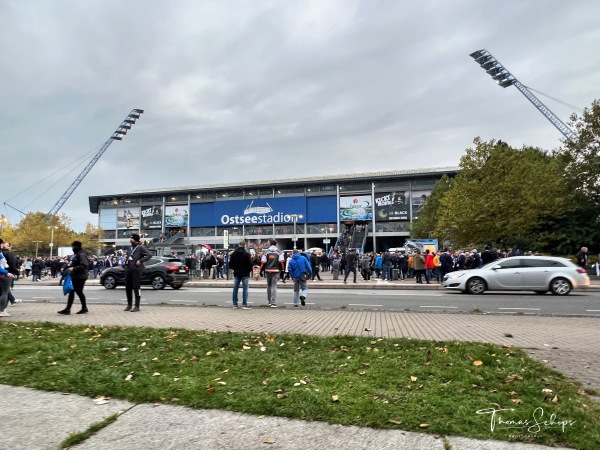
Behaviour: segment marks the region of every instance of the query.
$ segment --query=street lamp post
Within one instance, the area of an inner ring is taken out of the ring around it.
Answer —
[[[297,243],[296,228],[297,220],[303,218],[303,215],[299,214],[290,214],[292,215],[287,215],[285,216],[286,220],[288,220],[292,219],[293,223],[293,238],[292,238],[294,243],[293,247],[294,251],[297,247]]]
[[[53,256],[54,237],[54,229],[58,227],[55,226],[48,226],[49,229],[51,229],[51,241],[49,245],[50,247],[50,258],[54,257]]]
[[[38,252],[39,244],[43,242],[41,241],[32,241],[30,242],[35,242],[36,244],[36,254],[35,256],[37,260],[38,257]]]

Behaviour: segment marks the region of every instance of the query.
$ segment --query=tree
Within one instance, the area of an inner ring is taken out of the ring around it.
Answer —
[[[503,143],[499,145],[496,141],[484,142],[479,137],[474,140],[475,148],[468,148],[460,163],[461,169],[449,191],[442,197],[437,215],[438,219],[434,234],[450,240],[456,245],[482,244],[487,243],[507,246],[517,242],[531,240],[533,231],[542,217],[563,217],[572,209],[570,203],[569,185],[564,176],[564,160],[558,156],[549,154],[538,148],[527,147],[517,150]]]
[[[13,243],[12,249],[15,253],[23,255],[36,255],[36,248],[39,255],[46,256],[50,254],[50,249],[49,245],[52,239],[52,232],[48,227],[55,226],[53,236],[54,250],[53,254],[57,255],[59,246],[69,246],[75,240],[81,241],[84,247],[92,251],[98,247],[98,239],[103,236],[103,231],[88,223],[85,232],[77,233],[70,228],[71,219],[65,214],[61,213],[47,220],[45,212],[28,213],[18,224],[6,228],[3,232],[3,240]]]
[[[575,131],[577,136],[574,140],[563,140],[563,145],[559,151],[566,160],[566,176],[573,184],[575,191],[596,205],[600,205],[600,100],[595,100],[589,108],[585,108],[580,118],[576,113],[571,116],[569,124]]]
[[[453,180],[445,174],[435,185],[425,206],[420,210],[419,217],[412,222],[411,231],[411,235],[415,238],[437,238],[442,244],[447,234],[436,232],[436,228],[442,199],[446,193],[451,190]]]

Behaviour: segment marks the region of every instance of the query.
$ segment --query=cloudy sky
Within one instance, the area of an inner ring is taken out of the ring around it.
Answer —
[[[114,142],[61,210],[72,218],[75,230],[82,230],[87,221],[97,225],[97,216],[89,213],[88,197],[143,189],[379,171],[455,166],[475,137],[505,140],[513,146],[531,145],[550,150],[560,146],[562,135],[515,87],[501,89],[468,55],[477,49],[487,49],[525,85],[582,109],[600,96],[599,2],[595,0],[568,2],[551,0],[492,2],[481,1],[319,0],[313,1],[261,0],[121,1],[111,0],[0,0],[0,46],[2,62],[0,93],[0,148],[3,154],[2,201],[22,211],[49,211],[100,147],[134,107],[146,112],[123,141]],[[575,110],[539,94],[539,98],[565,123]],[[21,215],[3,204],[0,213],[17,223]]]

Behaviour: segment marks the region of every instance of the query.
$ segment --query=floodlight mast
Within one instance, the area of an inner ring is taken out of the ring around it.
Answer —
[[[133,109],[127,116],[107,141],[106,141],[88,164],[53,207],[44,217],[48,220],[54,216],[62,207],[90,171],[114,140],[122,140],[127,132],[136,121],[145,111],[141,109]]]
[[[487,50],[483,49],[471,53],[470,56],[502,87],[505,88],[514,85],[568,140],[575,140],[578,136],[547,107],[525,86],[521,83],[495,58]]]

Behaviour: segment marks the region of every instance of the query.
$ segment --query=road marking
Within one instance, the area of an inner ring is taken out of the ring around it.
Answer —
[[[56,297],[32,297],[35,299],[53,299]]]
[[[175,302],[197,302],[202,301],[197,299],[183,300],[173,299],[168,301]]]
[[[458,309],[458,307],[450,306],[419,306],[422,308],[445,308]]]
[[[372,306],[383,307],[384,305],[367,304],[349,304],[349,306]]]
[[[586,310],[586,312],[600,312],[600,310]]]
[[[500,310],[527,310],[536,311],[540,311],[540,309],[538,308],[497,308]]]

